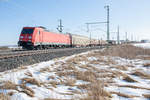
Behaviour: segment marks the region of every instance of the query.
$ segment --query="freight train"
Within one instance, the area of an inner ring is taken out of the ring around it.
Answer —
[[[24,49],[31,49],[29,50],[36,49],[42,49],[55,48],[62,47],[60,48],[65,47],[80,47],[95,46],[104,45],[108,42],[101,40],[91,39],[85,36],[78,35],[67,33],[66,34],[60,33],[51,32],[46,29],[47,28],[41,27],[24,27],[22,30],[22,31],[19,38],[18,45],[19,46],[20,46]]]

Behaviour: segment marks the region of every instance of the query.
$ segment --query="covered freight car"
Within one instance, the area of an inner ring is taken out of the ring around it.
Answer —
[[[72,46],[74,47],[78,47],[89,46],[90,42],[90,39],[88,37],[74,34],[71,34]]]
[[[108,44],[107,41],[103,40],[94,39],[90,39],[90,38],[85,36],[73,34],[71,34],[72,40],[72,46],[77,47],[81,47],[94,46],[102,46]]]

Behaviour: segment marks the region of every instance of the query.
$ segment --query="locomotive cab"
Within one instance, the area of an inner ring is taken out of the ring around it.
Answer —
[[[21,32],[19,39],[18,46],[22,46],[24,48],[29,49],[33,49],[33,37],[32,39],[35,28],[33,27],[24,27]]]

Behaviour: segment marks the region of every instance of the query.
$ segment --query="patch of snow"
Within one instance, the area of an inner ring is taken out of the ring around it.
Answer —
[[[27,95],[23,93],[16,93],[11,96],[11,100],[38,100],[38,99],[34,97],[32,98]]]
[[[135,43],[137,44],[132,44],[135,46],[145,48],[150,49],[150,43]]]
[[[16,84],[20,84],[22,83],[21,79],[24,78],[33,78],[43,83],[47,83],[44,85],[38,86],[34,84],[28,83],[25,85],[30,88],[35,92],[34,97],[31,97],[26,94],[22,92],[19,92],[15,90],[0,90],[0,93],[8,93],[11,91],[16,92],[11,96],[11,100],[41,100],[45,98],[66,99],[71,99],[74,95],[70,94],[74,91],[84,91],[77,87],[77,85],[87,84],[91,83],[81,80],[76,80],[75,85],[75,86],[67,86],[63,84],[55,84],[55,87],[51,84],[48,83],[52,81],[59,82],[60,82],[64,83],[61,81],[67,77],[62,76],[58,76],[55,70],[59,70],[60,65],[67,62],[65,61],[71,59],[74,57],[81,55],[86,55],[90,53],[93,53],[93,51],[89,51],[89,52],[82,53],[77,55],[73,55],[68,57],[63,57],[58,59],[54,59],[46,62],[41,62],[41,63],[28,66],[27,65],[25,69],[9,70],[11,71],[1,72],[0,75],[1,75],[0,82],[3,81],[10,81]],[[93,69],[96,68],[104,72],[98,74],[100,75],[107,74],[111,75],[114,70],[114,72],[116,71],[121,72],[128,75],[132,78],[138,81],[139,82],[129,82],[122,80],[123,77],[115,76],[117,77],[112,77],[112,79],[110,79],[110,77],[105,76],[107,77],[98,78],[99,80],[108,81],[106,80],[114,81],[114,83],[112,84],[118,84],[116,85],[112,85],[104,88],[108,91],[114,91],[123,93],[131,95],[139,96],[141,97],[136,97],[131,99],[129,98],[121,97],[115,94],[113,94],[113,96],[112,100],[147,100],[141,95],[143,94],[150,93],[150,90],[142,89],[138,89],[123,87],[119,87],[117,85],[130,85],[141,87],[145,87],[150,88],[149,84],[150,80],[149,79],[145,79],[134,75],[131,75],[132,71],[136,70],[137,69],[142,69],[146,73],[150,73],[149,68],[143,67],[143,64],[149,62],[144,60],[138,59],[131,60],[118,57],[113,57],[103,56],[102,58],[102,62],[99,62],[95,64],[90,64]],[[89,60],[87,61],[79,61],[74,67],[79,71],[85,71],[88,69],[85,69],[79,66],[89,64],[89,61],[96,61],[98,58],[92,56],[87,58]],[[132,65],[133,67],[125,66],[129,68],[126,70],[122,70],[115,67],[117,65]],[[111,60],[115,62],[116,63],[115,65],[111,64],[107,64],[107,66],[103,60],[107,61]],[[43,72],[40,70],[44,68],[48,68],[51,70],[49,71]],[[32,74],[32,77],[24,73],[28,73],[27,72]],[[19,90],[23,89],[18,87],[18,91]],[[64,72],[68,72],[65,69]],[[105,73],[104,69],[105,70],[107,71]],[[57,65],[56,62],[58,63]],[[60,63],[57,62],[62,62]],[[71,71],[73,70],[68,70]],[[71,76],[67,76],[70,77],[71,77]],[[72,76],[73,79],[74,77]]]
[[[95,57],[88,57],[88,60],[91,61],[97,60],[97,58]]]

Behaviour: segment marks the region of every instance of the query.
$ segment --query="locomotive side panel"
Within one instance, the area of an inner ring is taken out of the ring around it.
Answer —
[[[55,33],[51,32],[44,32],[43,37],[43,43],[46,44],[44,43],[48,44],[47,43],[51,44],[62,45],[70,45],[70,39],[68,35]]]
[[[35,39],[35,44],[37,45],[41,44],[39,45],[56,45],[58,46],[61,45],[59,46],[64,45],[70,45],[70,39],[69,35],[65,34],[63,34],[51,32],[46,31],[42,29],[37,29]]]

